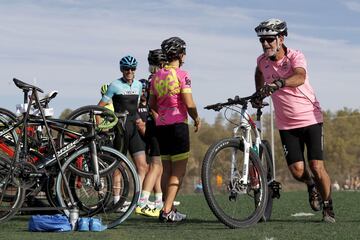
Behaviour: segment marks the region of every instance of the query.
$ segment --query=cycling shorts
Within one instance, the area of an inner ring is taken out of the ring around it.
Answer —
[[[122,130],[121,123],[119,122],[117,127],[115,128],[115,132],[114,147],[119,150],[119,149],[123,149],[122,153],[126,154],[128,151],[132,155],[139,152],[144,151],[145,151],[145,144],[140,135],[136,126],[135,120],[131,119],[127,119],[126,123],[125,124],[125,134]],[[123,148],[121,148],[121,144],[125,144]]]
[[[187,160],[189,156],[190,145],[189,134],[189,129],[188,124],[184,123],[176,123],[176,124],[156,126],[156,134],[160,147],[161,157],[163,161],[168,161],[166,160],[174,161]]]
[[[306,145],[307,155],[308,161],[313,160],[323,160],[323,124],[321,123],[316,124],[300,128],[285,130],[279,130],[283,148],[284,153],[288,166],[296,162],[301,161],[305,161],[304,154],[305,147]]]
[[[141,136],[146,145],[146,152],[149,157],[160,156],[160,149],[158,141],[156,135],[156,128],[155,121],[153,120],[148,120],[147,119],[146,124],[145,136]]]

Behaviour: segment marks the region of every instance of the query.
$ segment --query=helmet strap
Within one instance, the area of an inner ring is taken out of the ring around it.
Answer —
[[[184,53],[180,54],[178,59],[179,61],[179,67],[181,67],[184,63],[184,61],[182,61],[184,54],[182,54]]]

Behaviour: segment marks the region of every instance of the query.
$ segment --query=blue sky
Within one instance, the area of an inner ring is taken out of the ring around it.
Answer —
[[[129,1],[117,0],[60,0],[56,1],[34,0],[0,1],[0,77],[1,85],[0,92],[1,106],[15,111],[15,105],[22,102],[22,95],[12,82],[12,78],[16,77],[30,83],[35,83],[46,91],[59,90],[59,95],[51,102],[57,116],[66,108],[74,109],[83,105],[96,104],[100,98],[99,89],[102,84],[111,82],[120,76],[118,62],[122,56],[130,54],[138,58],[139,66],[136,74],[136,78],[147,78],[148,74],[147,56],[149,49],[159,48],[162,40],[172,36],[179,36],[187,42],[187,58],[183,68],[189,72],[192,78],[194,98],[198,106],[200,115],[211,123],[216,114],[202,109],[205,105],[225,100],[229,97],[250,95],[254,90],[254,71],[257,56],[262,52],[253,27],[263,20],[274,17],[286,20],[288,24],[289,35],[285,42],[288,47],[303,51],[307,59],[310,82],[314,88],[324,110],[336,111],[346,107],[359,110],[358,89],[360,58],[360,1],[342,0],[315,1],[305,0],[301,1],[217,0],[198,1],[194,0]]]

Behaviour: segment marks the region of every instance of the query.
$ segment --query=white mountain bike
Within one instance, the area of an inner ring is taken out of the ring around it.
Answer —
[[[279,182],[275,181],[275,166],[268,141],[261,139],[261,131],[260,120],[262,113],[261,108],[269,104],[263,103],[261,107],[257,109],[257,120],[253,121],[247,110],[249,102],[264,98],[257,92],[251,96],[242,98],[237,96],[233,99],[228,99],[228,102],[206,106],[205,109],[210,109],[218,111],[226,107],[225,116],[228,110],[239,113],[239,122],[233,130],[233,136],[229,138],[221,139],[210,146],[204,158],[202,166],[202,177],[203,189],[207,203],[214,214],[221,222],[231,228],[243,228],[252,226],[261,220],[266,221],[270,219],[272,211],[272,206],[273,198],[279,198],[281,186]]]

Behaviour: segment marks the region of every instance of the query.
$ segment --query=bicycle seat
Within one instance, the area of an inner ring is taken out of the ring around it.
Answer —
[[[13,79],[13,80],[16,86],[21,89],[25,91],[35,90],[39,92],[43,93],[43,90],[37,87],[21,81],[21,80],[14,78]]]

